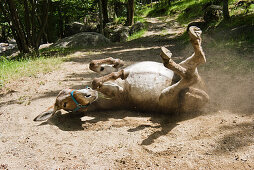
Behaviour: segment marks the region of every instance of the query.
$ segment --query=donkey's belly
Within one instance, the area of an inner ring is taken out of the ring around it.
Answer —
[[[128,77],[125,81],[125,89],[127,92],[128,99],[134,104],[141,105],[146,105],[143,107],[149,107],[149,105],[154,108],[154,105],[158,105],[160,95],[162,90],[171,85],[174,73],[170,70],[164,67],[163,64],[155,62],[142,62],[131,66],[131,68],[127,68],[125,69],[129,70],[129,75]]]

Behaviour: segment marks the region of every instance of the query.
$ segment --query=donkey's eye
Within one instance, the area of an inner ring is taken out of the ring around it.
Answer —
[[[84,97],[88,98],[92,96],[91,95],[87,95]]]
[[[104,69],[104,67],[102,67],[101,66],[100,71],[103,71]]]

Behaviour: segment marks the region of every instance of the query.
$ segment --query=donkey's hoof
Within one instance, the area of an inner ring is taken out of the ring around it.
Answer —
[[[163,60],[170,60],[171,59],[172,53],[170,52],[171,51],[164,47],[161,47],[161,51],[160,55]]]
[[[96,89],[101,87],[102,83],[100,79],[101,78],[94,78],[94,80],[92,82],[92,89],[95,90],[96,90]]]
[[[191,26],[189,29],[189,34],[191,39],[193,40],[200,39],[201,38],[202,30],[199,28],[195,26]]]
[[[115,62],[113,66],[115,68],[119,68],[123,66],[124,64],[124,62],[123,61],[119,59],[115,59]]]

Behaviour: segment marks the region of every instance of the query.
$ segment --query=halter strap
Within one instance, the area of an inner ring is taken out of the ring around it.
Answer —
[[[89,105],[91,104],[89,102],[87,105],[83,105],[77,102],[77,101],[74,96],[75,95],[73,95],[76,90],[73,90],[71,93],[72,100],[75,102],[76,106],[76,108],[72,111],[75,112],[82,108],[85,108]]]

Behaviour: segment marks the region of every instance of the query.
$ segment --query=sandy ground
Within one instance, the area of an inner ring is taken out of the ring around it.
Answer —
[[[210,104],[200,113],[175,116],[125,111],[113,111],[90,113],[75,115],[69,114],[63,111],[47,122],[42,123],[32,122],[33,118],[53,104],[55,97],[62,88],[81,88],[88,84],[97,75],[88,69],[88,63],[93,59],[109,57],[121,58],[128,64],[145,60],[160,61],[159,52],[159,47],[165,45],[180,59],[193,53],[189,45],[185,49],[176,41],[170,39],[170,35],[161,37],[159,33],[154,34],[148,31],[145,37],[138,40],[121,44],[115,44],[111,47],[98,50],[77,52],[66,62],[62,64],[61,69],[47,74],[39,74],[35,77],[25,78],[9,83],[0,96],[0,169],[136,169],[254,169],[254,100],[253,75],[232,76],[216,72],[201,72],[206,83],[211,99]],[[150,19],[149,31],[153,31],[152,26],[159,23],[163,25],[162,21]],[[208,56],[212,54],[213,50],[205,49]]]

